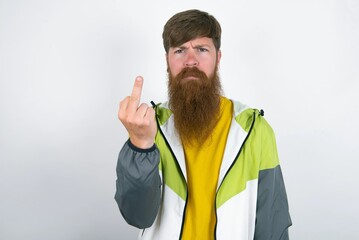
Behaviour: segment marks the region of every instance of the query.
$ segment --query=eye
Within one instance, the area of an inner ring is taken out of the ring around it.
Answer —
[[[173,52],[176,54],[179,54],[184,52],[184,50],[182,49],[177,49]]]
[[[208,52],[208,49],[203,47],[201,47],[197,49],[199,50],[197,51],[202,52]]]

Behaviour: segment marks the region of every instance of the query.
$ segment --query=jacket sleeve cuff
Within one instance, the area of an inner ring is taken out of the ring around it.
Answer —
[[[137,146],[133,145],[131,141],[130,140],[129,138],[127,141],[128,146],[134,151],[143,153],[147,153],[152,152],[156,150],[156,146],[154,143],[152,147],[146,149],[135,147]]]

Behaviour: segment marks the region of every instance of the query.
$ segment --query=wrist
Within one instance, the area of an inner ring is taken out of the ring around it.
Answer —
[[[155,143],[149,148],[145,149],[136,147],[137,146],[133,145],[131,141],[130,140],[129,138],[127,141],[128,146],[134,151],[136,152],[147,153],[154,152],[152,151],[156,150],[156,146]]]
[[[139,140],[135,138],[130,138],[129,141],[134,147],[140,149],[144,150],[145,149],[149,149],[153,147],[154,143],[154,141]]]

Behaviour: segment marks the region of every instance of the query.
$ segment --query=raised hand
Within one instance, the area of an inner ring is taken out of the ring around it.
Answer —
[[[144,149],[152,147],[154,143],[154,139],[157,131],[157,126],[155,118],[155,112],[153,108],[144,103],[140,104],[140,99],[142,90],[143,82],[143,78],[139,75],[135,80],[135,81],[131,96],[128,96],[120,102],[120,105],[118,115],[119,119],[128,131],[131,143],[137,147]]]

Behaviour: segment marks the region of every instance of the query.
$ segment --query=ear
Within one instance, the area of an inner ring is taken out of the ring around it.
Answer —
[[[222,55],[221,50],[218,50],[217,53],[217,68],[220,64],[221,57]]]
[[[167,72],[169,72],[169,66],[168,57],[168,53],[165,53],[166,62],[167,66]]]

